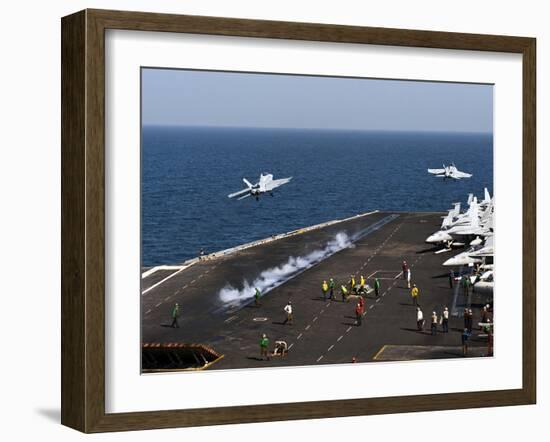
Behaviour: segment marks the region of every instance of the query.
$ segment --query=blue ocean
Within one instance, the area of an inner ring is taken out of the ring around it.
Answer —
[[[201,248],[209,253],[298,228],[374,210],[423,211],[446,211],[455,200],[465,202],[469,192],[482,198],[484,186],[493,194],[493,140],[491,134],[336,131],[325,130],[236,128],[159,127],[148,126],[142,128],[141,180],[142,246],[142,265],[146,267],[162,264],[175,264],[196,256]],[[274,197],[264,196],[257,202],[253,197],[238,201],[227,198],[228,194],[244,188],[243,177],[255,183],[262,172],[273,173],[274,179],[292,176],[292,181],[276,190]],[[445,180],[429,175],[426,168],[439,168],[453,161],[460,170],[474,174],[472,178],[458,181]]]

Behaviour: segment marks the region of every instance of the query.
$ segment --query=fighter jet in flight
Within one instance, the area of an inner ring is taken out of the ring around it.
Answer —
[[[245,178],[243,178],[244,183],[246,184],[247,188],[237,192],[228,195],[229,198],[236,198],[239,200],[252,196],[259,200],[260,195],[267,193],[273,196],[273,190],[278,187],[289,182],[293,178],[291,177],[274,180],[273,175],[268,173],[265,174],[261,173],[258,183],[252,184]]]
[[[428,172],[438,177],[441,177],[445,179],[452,179],[457,180],[465,178],[471,178],[472,174],[464,172],[458,170],[456,166],[452,163],[449,167],[444,165],[442,169],[428,169]]]

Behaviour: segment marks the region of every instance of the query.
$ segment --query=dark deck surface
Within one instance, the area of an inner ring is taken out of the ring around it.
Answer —
[[[433,351],[417,351],[418,358],[438,358],[442,352],[449,357],[460,357],[461,333],[464,326],[462,311],[465,306],[471,306],[474,311],[474,325],[479,322],[479,308],[488,301],[475,295],[465,298],[461,290],[449,288],[448,269],[441,265],[450,254],[434,255],[432,248],[424,243],[425,238],[441,225],[441,214],[425,213],[377,213],[247,249],[225,257],[202,261],[181,271],[142,295],[142,342],[162,342],[203,343],[224,354],[224,358],[209,369],[219,369],[340,363],[373,361],[384,345],[435,347]],[[224,305],[217,293],[228,284],[242,288],[243,279],[251,282],[264,270],[285,263],[290,256],[301,256],[322,247],[339,232],[362,236],[353,247],[338,252],[266,294],[257,308],[253,302],[239,307]],[[374,276],[379,276],[382,286],[378,300],[372,292],[365,300],[366,313],[361,326],[355,325],[354,302],[343,303],[338,293],[337,301],[323,301],[321,294],[321,282],[333,276],[338,286],[348,281],[351,274],[364,275],[371,286]],[[419,301],[428,325],[432,310],[440,315],[445,305],[451,310],[450,332],[430,336],[429,324],[423,333],[416,330],[416,310],[411,301],[410,293],[401,275],[401,264],[404,259],[410,264],[412,279],[420,289]],[[288,356],[264,361],[259,359],[259,340],[262,333],[268,334],[271,350],[276,340],[285,340],[290,348]],[[162,271],[142,280],[143,291],[178,270]],[[290,298],[294,308],[294,325],[282,325],[285,315],[283,308]],[[177,302],[180,306],[179,328],[170,328],[172,306]],[[486,339],[474,328],[470,346],[486,347]],[[390,360],[395,351],[375,360]],[[470,352],[473,357],[485,353],[479,350]]]

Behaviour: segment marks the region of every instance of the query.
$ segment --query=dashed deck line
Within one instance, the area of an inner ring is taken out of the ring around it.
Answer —
[[[334,348],[334,344],[332,345],[328,348],[327,352],[329,352]]]
[[[337,340],[338,343],[343,337],[343,335],[341,335]]]
[[[301,332],[297,337],[298,341],[302,336],[303,335]]]
[[[316,361],[316,362],[320,362],[323,358],[325,356],[321,355]]]

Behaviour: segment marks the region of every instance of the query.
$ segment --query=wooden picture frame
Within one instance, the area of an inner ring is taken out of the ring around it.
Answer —
[[[99,432],[300,419],[530,404],[536,401],[536,57],[536,41],[532,38],[302,23],[98,10],[86,10],[62,18],[62,404],[61,419],[63,424],[84,432]],[[523,319],[522,327],[523,359],[523,386],[519,389],[307,402],[213,408],[109,414],[105,412],[105,127],[105,29],[153,31],[297,40],[499,52],[521,54],[523,70]]]

